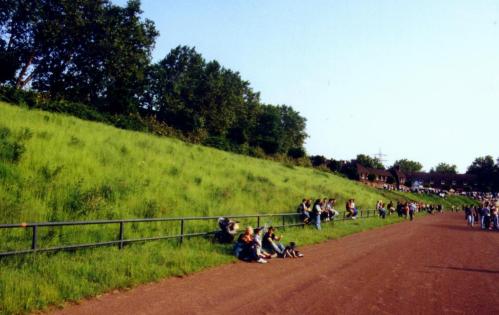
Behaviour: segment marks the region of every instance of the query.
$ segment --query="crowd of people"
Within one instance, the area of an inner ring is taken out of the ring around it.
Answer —
[[[316,199],[312,206],[312,200],[304,198],[299,206],[297,210],[300,215],[301,220],[305,223],[308,224],[314,223],[317,229],[320,230],[321,228],[321,221],[327,221],[334,220],[340,213],[334,208],[336,204],[336,198],[330,198]],[[347,207],[350,215],[352,216],[355,211],[355,217],[357,211],[353,199],[351,199],[350,207]]]
[[[314,224],[319,231],[321,228],[321,221],[328,221],[333,220],[338,217],[339,213],[335,208],[336,203],[336,199],[332,198],[324,198],[322,199],[317,199],[312,203],[311,199],[303,199],[297,210],[300,215],[301,220],[306,224]],[[405,217],[413,220],[415,212],[426,211],[432,215],[435,211],[442,212],[444,207],[441,205],[426,204],[413,202],[407,202],[398,201],[396,205],[391,201],[386,205],[381,199],[376,203],[375,208],[379,216],[383,219],[396,212],[399,217]],[[345,218],[355,220],[360,213],[355,204],[355,199],[349,199],[345,205]]]
[[[277,257],[286,258],[299,258],[304,256],[298,251],[295,242],[290,242],[286,247],[281,241],[284,236],[276,234],[277,230],[275,227],[271,226],[267,228],[263,227],[254,228],[249,225],[242,234],[240,234],[234,246],[234,255],[238,258],[245,261],[255,261],[259,263],[267,263],[269,259]],[[239,228],[239,222],[227,218],[221,217],[218,221],[220,230],[215,233],[215,240],[221,243],[232,243]]]
[[[491,199],[482,201],[479,206],[469,205],[464,207],[465,217],[469,226],[474,227],[475,223],[480,225],[481,230],[492,230],[499,231],[499,201],[495,199]]]
[[[259,263],[266,263],[271,259],[276,257],[287,258],[296,258],[303,257],[303,254],[298,251],[295,243],[291,242],[286,245],[282,243],[283,236],[277,234],[277,230],[274,226],[267,227],[258,227],[254,228],[249,225],[239,236],[236,241],[234,247],[234,255],[238,258],[245,261],[255,261]],[[336,203],[336,198],[327,198],[317,199],[313,202],[309,199],[304,198],[297,209],[300,218],[304,224],[310,224],[320,231],[321,227],[321,221],[331,221],[337,219],[341,213],[335,209]],[[412,221],[417,212],[425,211],[431,214],[444,211],[442,205],[436,205],[411,202],[406,202],[398,201],[395,205],[391,200],[386,205],[382,200],[378,200],[375,206],[376,212],[380,218],[385,219],[387,215],[396,213],[400,217],[404,217]],[[223,243],[233,243],[239,229],[239,222],[227,218],[221,217],[218,222],[220,229],[214,236],[216,241]],[[345,204],[345,208],[344,219],[350,219],[355,220],[359,213],[355,203],[355,199],[348,199]],[[495,226],[497,229],[497,210],[494,210],[495,216]]]

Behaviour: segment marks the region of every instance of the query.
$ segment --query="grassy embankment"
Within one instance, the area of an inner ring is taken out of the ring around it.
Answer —
[[[421,200],[432,203],[442,203],[447,206],[471,202],[465,198],[455,197],[443,200],[433,196],[424,196],[375,190],[332,174],[228,153],[171,139],[117,129],[103,124],[88,122],[66,116],[37,111],[31,111],[0,102],[0,180],[0,223],[14,223],[36,221],[47,221],[239,214],[293,212],[303,196],[320,197],[336,197],[341,206],[348,198],[355,197],[359,208],[372,208],[377,200],[400,199]],[[180,275],[232,261],[229,247],[214,245],[203,239],[189,240],[182,248],[173,242],[166,241],[130,246],[120,252],[115,248],[104,248],[49,255],[44,254],[0,260],[0,313],[14,313],[39,309],[68,300],[76,300],[115,288],[123,288],[173,275]],[[46,228],[40,230],[39,246],[43,247],[78,242],[89,242],[116,239],[117,226]],[[337,224],[335,228],[327,227],[321,233],[311,230],[291,229],[285,233],[300,244],[311,243],[355,232],[398,220],[393,218],[385,222],[375,219]],[[170,223],[156,223],[151,225],[135,224],[126,227],[125,237],[149,236],[178,233],[178,226]],[[31,230],[6,231],[0,229],[0,251],[29,247]],[[187,226],[187,232],[214,228],[215,222]]]

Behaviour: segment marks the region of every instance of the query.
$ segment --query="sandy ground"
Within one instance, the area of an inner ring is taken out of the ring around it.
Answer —
[[[187,277],[166,279],[160,282],[140,286],[130,291],[106,294],[54,312],[53,314],[225,314],[233,313],[244,314],[439,314],[443,313],[458,314],[499,314],[499,232],[485,232],[467,227],[462,214],[449,213],[425,217],[412,222],[406,222],[350,236],[334,241],[302,248],[305,257],[301,259],[274,259],[265,265],[241,262],[207,270]]]

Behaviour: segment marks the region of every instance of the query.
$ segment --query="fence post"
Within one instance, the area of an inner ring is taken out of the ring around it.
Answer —
[[[32,250],[36,250],[37,248],[37,235],[38,227],[35,223],[32,228],[32,244],[31,248]]]
[[[285,217],[286,216],[282,215],[282,221],[283,229],[285,226]]]
[[[124,221],[122,221],[120,222],[119,239],[120,241],[119,245],[119,249],[122,249],[124,246]]]
[[[181,244],[183,243],[184,235],[184,220],[183,218],[179,221],[181,222],[180,229],[180,234],[181,234],[180,238],[180,242]]]
[[[257,215],[257,227],[260,227],[260,217],[261,216]]]

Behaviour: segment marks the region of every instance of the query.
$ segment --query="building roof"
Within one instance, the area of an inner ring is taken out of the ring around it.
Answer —
[[[382,169],[368,168],[358,163],[356,165],[357,169],[357,173],[363,173],[375,175],[380,176],[386,176],[388,177],[393,175],[388,171]]]

